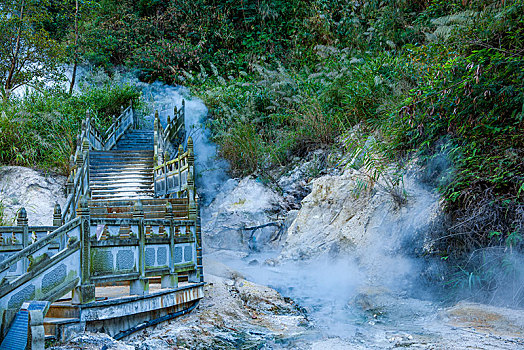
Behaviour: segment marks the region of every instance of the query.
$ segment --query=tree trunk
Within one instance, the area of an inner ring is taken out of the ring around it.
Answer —
[[[12,83],[18,60],[18,56],[20,51],[21,42],[21,38],[23,23],[22,24],[24,14],[25,0],[21,0],[21,4],[20,21],[16,40],[15,49],[11,58],[11,64],[6,81],[5,86],[5,98],[7,99],[11,93]]]
[[[71,81],[70,85],[69,94],[72,94],[74,88],[76,77],[78,62],[78,36],[79,38],[78,31],[78,19],[79,5],[78,0],[75,0],[75,30],[75,53],[73,69]]]
[[[73,92],[74,87],[76,78],[76,74],[77,68],[78,63],[76,59],[75,60],[74,62],[72,76],[70,84],[69,94],[72,94]]]

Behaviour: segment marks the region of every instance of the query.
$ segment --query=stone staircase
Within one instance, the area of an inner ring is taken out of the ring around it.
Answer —
[[[0,350],[44,349],[44,340],[64,341],[74,333],[90,330],[102,331],[118,339],[138,330],[184,314],[194,309],[203,295],[203,274],[200,221],[194,178],[195,174],[193,142],[189,136],[184,150],[184,109],[174,109],[175,116],[164,129],[156,113],[153,130],[132,129],[139,126],[130,105],[104,133],[97,130],[87,114],[77,139],[77,147],[71,159],[72,169],[66,185],[67,199],[63,209],[57,204],[54,209],[53,226],[29,226],[25,208],[20,208],[16,226],[0,226]],[[150,289],[150,282],[156,286]]]
[[[71,332],[77,331],[78,326],[76,326],[80,321],[80,312],[78,307],[71,305],[65,305],[59,301],[52,304],[47,312],[43,322],[45,333],[45,340],[54,341],[67,338],[71,335]]]
[[[89,166],[90,178],[89,180],[92,198],[94,200],[103,200],[110,199],[114,200],[125,199],[134,199],[153,198],[154,194],[153,185],[153,161],[154,157],[153,142],[153,130],[128,130],[117,143],[115,149],[108,151],[93,151],[89,153]]]

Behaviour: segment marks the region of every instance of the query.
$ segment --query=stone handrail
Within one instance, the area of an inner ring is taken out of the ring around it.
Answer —
[[[187,143],[187,150],[185,153],[181,144],[179,147],[178,156],[171,160],[165,162],[154,167],[154,184],[155,196],[160,197],[174,197],[178,198],[187,197],[190,189],[194,192],[194,175],[195,171],[194,166],[194,161],[193,142],[190,136]]]
[[[112,149],[116,144],[118,140],[122,137],[126,130],[130,128],[135,122],[134,113],[132,106],[132,104],[125,109],[123,109],[119,117],[115,118],[112,124],[106,132],[106,135],[103,149],[108,150]]]
[[[196,215],[196,210],[188,212],[188,218],[175,218],[172,203],[181,206],[188,202],[182,199],[160,199],[150,200],[151,209],[163,204],[166,214],[161,218],[145,219],[144,209],[140,200],[134,205],[132,218],[91,218],[87,200],[83,197],[80,201],[77,211],[77,217],[0,262],[0,312],[16,309],[27,299],[53,301],[73,289],[73,302],[81,304],[95,301],[95,284],[120,281],[130,281],[130,294],[140,295],[148,293],[150,277],[160,277],[163,288],[173,288],[177,286],[179,278],[184,278],[191,282],[201,282],[203,278],[201,259],[201,249],[199,219]],[[15,274],[8,275],[13,266],[17,266]],[[4,232],[10,230],[16,227],[4,228]]]
[[[172,159],[177,154],[177,150],[174,145],[181,144],[184,142],[185,136],[185,100],[183,100],[181,109],[174,108],[174,116],[172,120],[168,115],[166,128],[164,129],[160,121],[158,111],[155,112],[154,127],[154,155],[155,165],[159,165]]]
[[[49,247],[47,245],[53,244],[63,236],[70,234],[73,229],[79,226],[80,222],[80,218],[77,218],[58,228],[44,237],[29,245],[17,253],[0,262],[0,281],[6,274],[7,270],[11,268],[21,260],[33,255],[36,253],[40,253],[40,255],[34,257],[35,259],[46,252]],[[59,251],[65,247],[63,243],[59,245]],[[0,293],[0,298],[4,293],[4,287]]]

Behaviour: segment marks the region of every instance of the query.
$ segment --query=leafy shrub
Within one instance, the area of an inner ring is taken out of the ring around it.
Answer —
[[[121,86],[107,83],[97,87],[84,87],[81,92],[71,95],[58,88],[31,92],[23,97],[13,98],[0,105],[0,164],[12,164],[58,170],[66,174],[69,164],[69,158],[74,148],[81,121],[85,118],[87,111],[90,110],[94,122],[103,131],[112,121],[111,115],[119,115],[121,106],[127,106],[131,100],[138,106],[140,93],[130,86]]]

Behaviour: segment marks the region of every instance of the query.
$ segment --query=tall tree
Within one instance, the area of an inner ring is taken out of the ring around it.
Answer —
[[[79,4],[79,0],[75,0],[75,4],[74,25],[74,49],[75,47],[74,53],[73,64],[72,77],[71,79],[69,93],[71,94],[73,91],[75,83],[78,63],[78,41],[79,37],[78,26]]]
[[[49,34],[44,28],[43,23],[49,16],[47,9],[49,5],[49,0],[0,0],[0,77],[1,91],[3,99],[8,99],[12,91],[23,85],[36,86],[57,77],[56,69],[61,52],[61,46]]]

